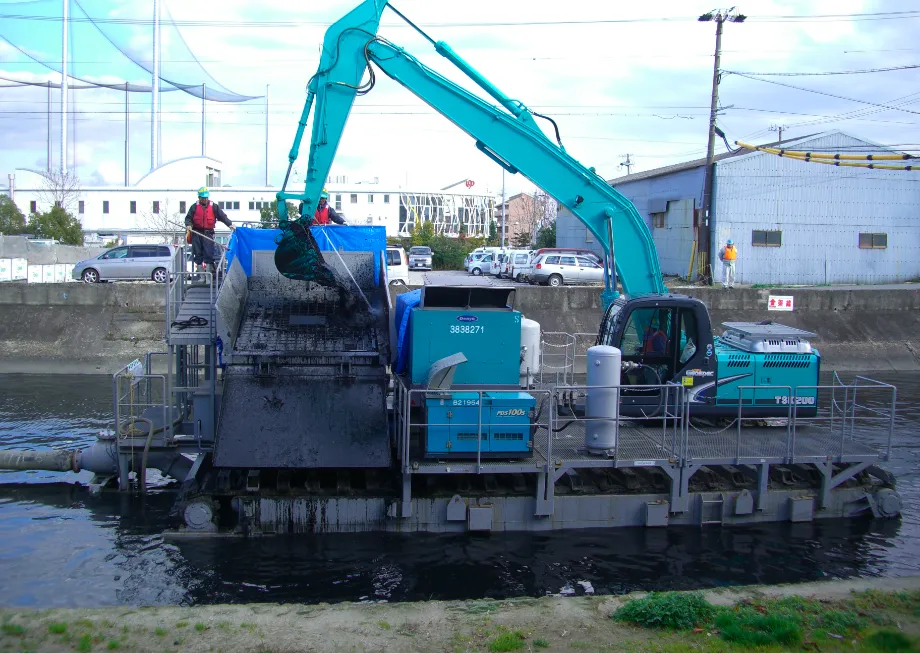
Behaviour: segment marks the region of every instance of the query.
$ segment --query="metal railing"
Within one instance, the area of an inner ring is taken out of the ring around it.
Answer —
[[[163,374],[153,374],[149,372],[150,354],[143,363],[138,358],[113,374],[112,380],[114,421],[116,434],[119,440],[141,436],[150,431],[163,431],[166,438],[173,436],[173,426],[169,418],[167,387],[167,376]],[[148,424],[150,429],[135,429],[136,424]],[[154,427],[153,423],[159,417],[159,424]]]
[[[574,374],[574,356],[576,339],[574,335],[563,332],[541,332],[540,364],[539,383],[548,383],[552,382],[566,384],[575,380],[570,377]]]
[[[554,397],[585,397],[587,413],[587,395],[590,390],[615,390],[618,394],[619,408],[617,418],[590,416],[578,417],[569,409],[571,415],[559,415],[559,406],[566,406],[557,402],[553,403],[552,429],[553,441],[561,453],[561,444],[566,443],[565,452],[574,458],[583,458],[590,453],[583,439],[590,422],[612,422],[615,426],[615,445],[602,454],[612,461],[653,461],[667,460],[672,463],[679,462],[688,437],[689,397],[684,387],[678,384],[668,383],[656,385],[629,385],[595,386],[580,385],[558,386],[554,387]],[[637,394],[652,396],[658,395],[658,403],[648,411],[628,402],[624,403],[624,399]]]

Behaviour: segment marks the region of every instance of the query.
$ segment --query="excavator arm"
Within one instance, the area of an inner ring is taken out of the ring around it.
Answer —
[[[566,153],[557,134],[557,143],[551,142],[535,123],[534,114],[518,101],[508,98],[442,42],[429,39],[436,49],[501,104],[498,108],[419,62],[412,54],[376,35],[386,0],[367,0],[328,29],[318,72],[310,80],[307,99],[289,159],[288,175],[297,156],[310,112],[313,107],[312,136],[304,193],[286,192],[287,181],[278,196],[282,230],[291,228],[283,200],[296,199],[304,202],[304,222],[309,222],[327,176],[356,95],[371,89],[375,73],[371,64],[395,80],[472,137],[478,149],[510,173],[520,173],[567,207],[591,232],[614,262],[624,291],[630,297],[664,293],[656,249],[649,230],[632,203],[605,182],[593,169],[588,169]],[[616,296],[609,275],[604,295],[607,304]],[[361,84],[366,72],[369,81]],[[618,248],[614,258],[613,242]]]

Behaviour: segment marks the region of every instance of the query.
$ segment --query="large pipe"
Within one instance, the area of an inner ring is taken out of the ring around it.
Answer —
[[[4,450],[0,451],[0,469],[11,470],[41,470],[61,472],[79,472],[84,470],[102,475],[116,475],[118,471],[117,460],[117,446],[114,439],[98,441],[91,446],[80,450],[46,450],[38,451]],[[162,473],[183,482],[192,467],[192,461],[174,450],[162,451],[152,451],[145,447],[142,454],[140,450],[135,453],[136,459],[131,469],[146,471],[147,467],[159,469]]]

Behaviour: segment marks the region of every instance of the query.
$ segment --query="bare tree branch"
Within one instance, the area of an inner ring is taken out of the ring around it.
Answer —
[[[155,232],[159,243],[177,243],[184,230],[184,216],[171,210],[169,199],[158,203],[159,212],[154,212],[151,204],[151,211],[143,211],[141,215],[145,227]]]
[[[42,173],[42,186],[38,193],[38,197],[42,204],[56,206],[62,208],[67,212],[74,215],[78,201],[82,194],[80,180],[74,171],[63,172],[59,170],[55,171]]]

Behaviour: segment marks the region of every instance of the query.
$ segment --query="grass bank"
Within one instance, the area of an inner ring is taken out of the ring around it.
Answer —
[[[491,600],[386,604],[287,605],[265,604],[176,607],[27,610],[0,609],[0,651],[120,652],[125,651],[400,651],[563,652],[597,651],[698,652],[753,651],[914,652],[920,650],[920,577],[901,579],[860,580],[771,587],[747,587],[692,593],[635,594],[623,597],[524,598],[502,601]]]

